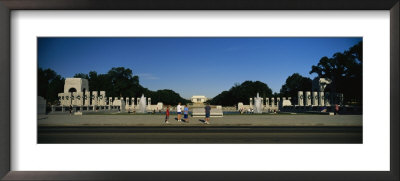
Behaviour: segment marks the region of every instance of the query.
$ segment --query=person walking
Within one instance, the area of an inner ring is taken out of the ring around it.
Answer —
[[[170,113],[169,109],[169,105],[167,105],[166,113],[165,122],[166,124],[170,123],[168,121]]]
[[[335,115],[338,115],[339,109],[339,105],[337,104],[335,104]]]
[[[181,122],[181,116],[182,112],[180,111],[182,111],[182,107],[180,102],[179,101],[177,108],[177,121],[180,122]]]
[[[188,115],[189,111],[187,103],[184,108],[184,118],[185,122],[189,123]]]
[[[205,122],[203,123],[208,124],[210,124],[209,121],[211,107],[210,107],[208,103],[205,107]]]

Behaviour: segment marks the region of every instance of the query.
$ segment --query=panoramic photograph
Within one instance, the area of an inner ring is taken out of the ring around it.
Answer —
[[[241,143],[296,144],[363,144],[363,91],[362,87],[363,83],[363,37],[37,37],[37,144],[79,144],[120,143]]]

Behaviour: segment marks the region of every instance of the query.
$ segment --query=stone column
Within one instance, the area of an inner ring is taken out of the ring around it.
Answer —
[[[324,92],[319,92],[319,106],[325,106],[324,99]]]
[[[72,105],[75,106],[73,105],[77,105],[77,92],[73,92],[71,97],[72,101]],[[74,110],[75,112],[75,109]]]
[[[86,91],[84,97],[84,104],[85,106],[89,106],[90,104],[90,92],[88,91]]]
[[[126,97],[125,100],[125,106],[126,104],[125,109],[128,110],[129,110],[131,103],[128,101],[130,100],[129,97]]]
[[[269,99],[268,96],[265,100],[265,107],[268,108],[270,107],[269,103]]]
[[[311,92],[310,91],[306,91],[305,102],[306,104],[304,105],[309,106],[311,105]]]
[[[272,97],[271,100],[271,107],[275,107],[275,100],[274,99],[276,98]]]
[[[249,106],[250,104],[250,108],[253,108],[253,99],[251,98],[248,100],[250,101]]]
[[[315,91],[313,91],[312,94],[312,105],[314,106],[318,106],[318,93]]]
[[[147,103],[150,107],[151,103],[151,98],[148,98],[148,101]]]
[[[303,91],[298,91],[298,105],[300,106],[304,106],[304,100]]]
[[[78,106],[82,106],[83,105],[83,101],[84,97],[83,96],[83,92],[78,92],[77,95],[77,104]]]
[[[131,106],[133,110],[135,106],[135,98],[133,96],[131,99]]]
[[[106,92],[104,91],[100,91],[99,101],[99,105],[104,106],[105,106],[106,94]]]
[[[112,101],[112,97],[107,98],[109,99],[109,101],[108,105],[110,110],[111,110],[113,102]]]
[[[92,100],[92,104],[90,105],[95,106],[99,105],[98,104],[97,100],[98,102],[98,92],[96,91],[92,91],[92,98],[91,96]]]

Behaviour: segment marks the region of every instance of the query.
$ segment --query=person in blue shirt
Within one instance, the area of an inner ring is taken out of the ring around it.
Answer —
[[[184,118],[185,122],[189,123],[188,114],[189,112],[188,105],[185,105],[184,110]]]
[[[205,117],[205,122],[203,123],[208,124],[210,124],[209,121],[211,108],[209,104],[207,102],[207,105],[205,107],[205,115],[206,119]]]

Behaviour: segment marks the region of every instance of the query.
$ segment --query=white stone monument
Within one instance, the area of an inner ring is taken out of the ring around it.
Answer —
[[[96,91],[92,91],[91,102],[92,100],[91,105],[93,106],[97,106],[98,104],[97,100],[98,102],[98,92]]]
[[[307,103],[304,105],[309,106],[311,105],[311,92],[310,91],[306,91],[305,103]]]
[[[298,91],[298,105],[300,106],[304,106],[304,100],[303,91]]]
[[[88,89],[85,93],[84,98],[84,104],[85,106],[89,106],[90,104],[90,93]]]
[[[77,104],[75,105],[79,106],[83,106],[83,101],[84,97],[83,96],[83,92],[77,92],[77,95],[76,100],[77,98],[76,102]]]
[[[312,105],[314,106],[318,106],[318,93],[315,91],[313,91],[312,94]]]
[[[104,106],[107,104],[105,103],[107,98],[106,97],[106,92],[104,91],[100,91],[99,100],[99,105]]]
[[[64,93],[73,92],[84,92],[89,90],[89,84],[87,79],[77,78],[66,78],[64,86]]]
[[[269,98],[266,98],[265,101],[265,107],[268,108],[270,107],[269,102]]]
[[[275,107],[275,100],[274,99],[276,98],[272,97],[271,100],[271,107]]]
[[[319,106],[325,106],[324,99],[324,92],[319,92]]]

